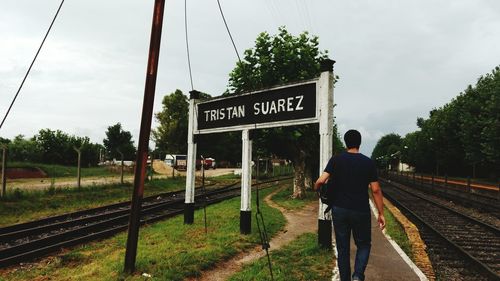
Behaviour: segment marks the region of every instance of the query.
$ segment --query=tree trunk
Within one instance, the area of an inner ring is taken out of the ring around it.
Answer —
[[[304,186],[305,180],[305,153],[303,150],[299,150],[299,152],[294,162],[294,178],[293,193],[292,198],[297,199],[301,199],[305,198],[305,184]]]
[[[306,190],[312,190],[313,188],[314,181],[312,175],[312,173],[310,169],[306,169],[305,174],[304,185]]]

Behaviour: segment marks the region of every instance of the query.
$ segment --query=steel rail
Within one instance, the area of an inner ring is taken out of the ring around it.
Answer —
[[[483,221],[481,221],[464,213],[462,213],[451,208],[446,206],[444,206],[433,200],[414,193],[408,190],[401,187],[401,186],[405,186],[404,185],[397,183],[397,185],[394,183],[390,183],[383,179],[381,181],[391,185],[395,187],[404,192],[423,200],[448,211],[451,212],[456,215],[460,216],[476,224],[478,224],[489,229],[494,232],[498,235],[500,235],[500,228],[498,228],[494,226]]]
[[[426,193],[439,193],[441,197],[447,197],[450,199],[463,202],[463,204],[467,204],[487,211],[495,213],[500,211],[498,201],[500,197],[495,197],[475,192],[472,193],[457,189],[450,186],[446,187],[438,185],[432,185],[432,181],[423,182],[419,182],[421,178],[414,182],[408,181],[408,178],[399,175],[395,176],[391,174],[389,180],[397,182],[403,184],[407,184],[415,187],[421,190]]]
[[[102,213],[89,212],[79,216],[62,221],[54,221],[54,223],[44,224],[30,228],[20,230],[6,233],[0,235],[0,243],[5,243],[12,240],[26,238],[32,236],[48,233],[49,231],[89,224],[111,219],[117,217],[124,217],[128,218],[130,211],[129,205],[123,206],[120,204],[118,208],[100,208],[101,211],[106,211],[108,212]],[[175,198],[171,195],[179,194],[179,192],[171,192],[169,197],[164,198],[157,202],[150,202],[142,207],[142,211],[157,210],[166,207],[170,204],[182,203],[184,199],[183,196],[175,197]],[[229,186],[224,186],[226,187],[204,193],[198,194],[197,197],[199,198],[203,196],[210,196],[219,192],[225,192]],[[154,195],[153,197],[158,197],[158,195]]]
[[[96,218],[93,222],[90,218],[83,218],[77,219],[85,225],[74,224],[70,221],[55,224],[60,227],[45,226],[50,231],[63,228],[64,224],[75,229],[60,232],[60,233],[51,234],[43,231],[43,226],[35,227],[31,233],[29,229],[17,230],[12,233],[5,232],[2,234],[5,240],[20,239],[25,239],[29,241],[9,247],[0,250],[0,268],[31,259],[39,257],[64,247],[74,246],[80,244],[90,241],[107,237],[127,229],[130,209],[129,211],[130,204],[126,210],[116,210],[112,216],[105,214],[100,214],[93,216]],[[174,216],[183,212],[184,197],[174,198],[169,197],[166,201],[158,202],[143,206],[141,213],[141,224],[150,223]],[[218,189],[198,194],[197,197],[204,197],[203,204],[214,204],[240,195],[239,190],[238,182],[236,182]],[[118,205],[123,208],[122,204],[131,202],[125,202],[96,208],[100,210],[109,210],[109,207]],[[274,179],[256,184],[254,186],[266,184],[288,179],[291,178],[282,178],[277,180]],[[56,217],[60,218],[67,218],[68,214]],[[183,192],[172,192],[164,194],[178,194]],[[40,221],[48,221],[49,217]],[[158,197],[157,194],[148,198]],[[200,208],[200,203],[194,207]],[[30,222],[26,224],[33,225],[34,222]],[[84,211],[74,213],[84,213]],[[26,235],[17,235],[22,233]]]
[[[490,267],[479,260],[462,247],[450,239],[443,233],[437,229],[429,223],[421,216],[416,213],[407,206],[396,199],[385,191],[384,196],[387,198],[394,204],[400,208],[404,209],[408,213],[416,219],[423,225],[436,235],[442,239],[460,253],[469,261],[481,272],[489,279],[494,280],[500,280],[500,276],[490,268]],[[407,193],[413,196],[415,195],[408,192]],[[435,205],[441,207],[443,206]],[[421,198],[425,200],[427,199]]]
[[[60,233],[14,246],[0,251],[0,256],[4,257],[0,261],[0,267],[14,264],[30,258],[37,257],[42,254],[46,254],[50,251],[56,250],[62,247],[72,246],[78,244],[77,242],[87,242],[91,238],[99,239],[104,238],[101,233],[113,234],[127,229],[129,215],[127,211],[127,214],[99,222],[72,230]],[[152,222],[178,214],[182,212],[184,199],[178,199],[173,202],[169,202],[169,204],[161,204],[164,206],[155,206],[151,208],[145,208],[141,210],[141,217],[151,217],[141,221],[141,224]],[[222,196],[206,200],[209,205],[238,195],[235,189],[230,189],[219,192]],[[164,212],[161,216],[156,214]],[[106,229],[111,227],[111,231]],[[206,197],[208,194],[204,194]]]
[[[116,203],[99,207],[78,211],[55,216],[48,217],[46,218],[23,223],[16,224],[0,228],[0,243],[2,240],[3,235],[10,233],[27,229],[39,227],[45,225],[51,224],[60,221],[71,220],[79,217],[92,215],[99,212],[103,212],[111,209],[122,208],[127,208],[128,212],[131,202],[132,201],[126,201],[124,202]],[[169,196],[173,196],[184,193],[184,189],[179,191],[161,193],[143,198],[143,203],[146,203],[156,199],[159,195],[160,197]],[[236,182],[222,188],[234,185],[239,184]],[[201,187],[197,187],[198,191]]]

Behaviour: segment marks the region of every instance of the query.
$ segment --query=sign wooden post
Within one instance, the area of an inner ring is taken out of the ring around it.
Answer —
[[[196,160],[197,147],[194,132],[195,128],[197,127],[196,110],[195,106],[200,97],[200,92],[194,90],[190,92],[189,108],[188,125],[188,139],[187,143],[188,147],[186,170],[186,184],[185,199],[184,220],[184,224],[191,224],[194,222],[195,196],[195,182]]]
[[[330,60],[324,60],[321,65],[321,70],[322,72],[319,79],[319,102],[320,118],[319,122],[320,144],[320,161],[319,165],[321,174],[333,154],[333,105],[333,87],[334,83],[333,68],[334,61]],[[331,249],[332,247],[332,219],[331,212],[325,213],[327,206],[319,200],[318,221],[318,242],[321,247]]]
[[[250,136],[251,131],[247,129],[242,131],[242,161],[241,184],[241,197],[240,220],[240,234],[251,234],[251,197],[252,175],[252,141]]]

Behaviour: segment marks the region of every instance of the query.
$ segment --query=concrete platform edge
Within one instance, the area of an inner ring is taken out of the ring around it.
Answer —
[[[425,275],[413,262],[399,246],[391,237],[387,235],[385,230],[384,228],[383,233],[383,234],[395,250],[415,273],[419,278],[422,281],[428,281],[428,279]],[[376,218],[378,214],[378,212],[371,199],[370,200],[370,206],[373,213]]]

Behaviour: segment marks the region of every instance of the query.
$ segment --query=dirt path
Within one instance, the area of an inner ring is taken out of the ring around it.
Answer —
[[[289,211],[275,204],[270,198],[282,189],[278,189],[264,198],[264,201],[274,208],[280,210],[286,218],[287,223],[282,231],[270,241],[271,248],[271,252],[280,248],[294,240],[300,235],[307,232],[315,232],[317,229],[317,218],[318,206],[317,202],[312,202],[301,209],[296,211]],[[202,272],[201,276],[197,278],[192,278],[187,280],[215,281],[222,280],[226,280],[231,276],[242,269],[243,265],[253,261],[265,255],[265,251],[262,250],[261,246],[256,246],[256,247],[240,254],[227,261],[218,264],[218,266],[210,270]]]

